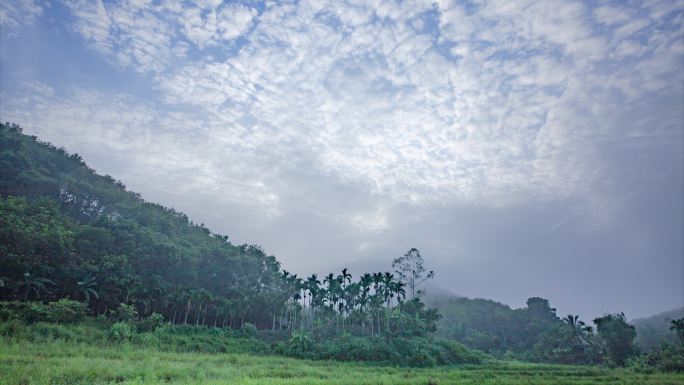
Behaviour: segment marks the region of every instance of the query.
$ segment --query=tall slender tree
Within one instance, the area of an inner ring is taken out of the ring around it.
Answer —
[[[392,263],[392,266],[399,279],[406,284],[409,289],[412,298],[415,298],[417,294],[420,294],[418,287],[427,280],[434,278],[435,274],[433,270],[427,271],[424,266],[424,260],[416,248],[412,248],[402,256],[394,259]]]

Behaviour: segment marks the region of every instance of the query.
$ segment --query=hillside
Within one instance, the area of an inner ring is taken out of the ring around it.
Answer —
[[[77,326],[72,330],[48,327],[50,336],[57,329],[62,339],[88,329],[79,341],[101,346],[111,341],[135,342],[140,346],[167,346],[201,352],[228,352],[236,344],[259,346],[259,352],[322,360],[369,361],[410,366],[481,364],[497,358],[568,364],[592,364],[611,363],[624,367],[638,352],[632,342],[637,333],[620,312],[595,319],[593,329],[573,314],[560,318],[547,299],[530,297],[524,308],[514,309],[491,300],[435,295],[425,298],[414,294],[415,284],[433,276],[424,267],[420,252],[414,248],[392,262],[392,271],[365,273],[354,279],[345,267],[340,273],[302,278],[281,270],[278,260],[252,245],[233,245],[227,238],[189,220],[183,213],[146,201],[110,176],[97,175],[78,155],[26,135],[16,124],[0,124],[0,267],[0,337],[33,339],[45,331],[41,323],[97,323],[95,328]],[[670,337],[664,323],[670,313],[640,321],[643,344],[651,349]],[[681,362],[668,351],[646,363],[666,371],[681,370]],[[248,336],[252,341],[235,342]]]
[[[160,313],[168,320],[207,324],[236,324],[248,321],[263,327],[272,326],[274,312],[280,312],[289,296],[280,275],[280,263],[256,246],[231,244],[226,236],[215,234],[202,225],[193,224],[183,213],[144,200],[111,177],[98,175],[84,163],[80,156],[23,134],[19,125],[1,124],[0,129],[0,230],[1,300],[48,300],[66,297],[87,302],[94,313],[99,314],[125,303],[134,304],[141,314]]]
[[[543,335],[555,327],[564,326],[563,322],[556,314],[556,309],[551,307],[548,300],[538,297],[527,299],[527,308],[517,309],[512,309],[508,306],[491,300],[478,298],[474,299],[449,295],[436,295],[427,297],[426,303],[438,309],[442,317],[438,324],[437,334],[441,337],[456,340],[471,348],[478,349],[499,356],[507,352],[523,359],[530,358],[536,344]]]
[[[639,348],[646,352],[650,352],[657,348],[663,343],[674,345],[678,344],[678,339],[676,333],[670,329],[672,320],[684,318],[684,307],[680,307],[648,317],[633,320],[632,323],[636,328],[637,334],[635,341]]]
[[[320,280],[315,274],[303,279],[280,269],[279,263],[256,246],[231,244],[226,236],[215,234],[202,225],[195,225],[182,213],[145,201],[109,176],[99,176],[77,155],[25,135],[17,124],[2,124],[0,128],[0,264],[0,321],[31,323],[41,322],[85,322],[95,317],[111,335],[132,337],[162,324],[211,327],[209,334],[235,330],[254,336],[261,329],[260,337],[270,345],[270,352],[305,358],[376,361],[415,366],[480,362],[485,355],[471,352],[456,342],[434,340],[431,335],[436,330],[437,312],[426,307],[420,298],[406,298],[406,284],[389,272],[364,273],[356,282],[345,268],[340,274],[330,273]],[[412,249],[405,257],[404,271],[411,266],[410,258],[420,258],[418,250]],[[10,323],[8,334],[17,329]],[[168,333],[175,337],[177,330]]]

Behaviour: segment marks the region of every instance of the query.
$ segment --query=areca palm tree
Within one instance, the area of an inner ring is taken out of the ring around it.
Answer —
[[[334,311],[337,305],[339,298],[340,280],[335,277],[333,273],[329,273],[323,281],[327,284],[326,291],[326,298],[327,304],[330,309]]]
[[[342,283],[343,287],[345,282],[350,283],[351,283],[352,275],[349,273],[347,268],[343,268],[341,276],[342,280]]]
[[[318,279],[316,274],[313,274],[305,280],[305,290],[308,290],[309,294],[309,307],[311,318],[313,319],[311,323],[312,327],[315,323],[316,319],[316,308],[321,305],[321,293],[322,291],[320,285],[321,283]]]
[[[395,294],[393,290],[394,288],[394,275],[388,272],[385,272],[382,277],[382,294],[388,307],[390,306],[391,300]]]
[[[396,295],[397,299],[399,303],[406,298],[406,292],[405,288],[406,284],[400,281],[394,281],[393,286],[393,290]]]
[[[319,294],[321,290],[320,286],[321,282],[317,278],[317,274],[313,274],[307,278],[305,283],[305,287],[309,292],[309,307],[316,307],[318,303]]]

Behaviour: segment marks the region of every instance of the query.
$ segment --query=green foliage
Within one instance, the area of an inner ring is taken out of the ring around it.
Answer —
[[[545,385],[552,384],[575,385],[670,385],[684,383],[684,374],[670,373],[645,374],[623,369],[529,364],[515,362],[428,368],[393,367],[355,362],[313,361],[273,356],[257,356],[249,354],[215,354],[161,351],[153,347],[127,344],[85,344],[56,340],[44,342],[0,338],[0,377],[4,383],[41,385],[56,384],[82,385],[99,384],[122,384],[169,385],[192,384],[237,385],[286,385],[301,384],[338,385],[342,384],[379,385],[473,384],[482,385]]]
[[[676,334],[679,340],[680,345],[684,345],[684,318],[678,318],[680,319],[671,320],[670,330],[674,331]]]
[[[533,356],[537,361],[565,364],[597,364],[602,362],[602,358],[600,342],[590,329],[586,329],[579,325],[576,326],[570,323],[556,325],[550,330],[541,334],[537,339],[533,352]]]
[[[287,352],[292,355],[299,356],[304,356],[305,353],[311,350],[313,343],[312,339],[306,332],[301,330],[297,330],[292,332],[291,336],[286,345],[287,347]]]
[[[370,338],[355,336],[348,333],[343,333],[333,338],[315,342],[303,331],[295,331],[286,343],[279,344],[276,348],[277,353],[294,357],[321,360],[358,361],[379,362],[392,365],[422,367],[429,367],[437,365],[466,364],[479,364],[491,359],[485,354],[471,350],[454,341],[437,340],[423,337],[408,337]]]
[[[646,354],[633,358],[628,361],[628,365],[637,372],[643,373],[666,372],[684,372],[684,346],[675,346],[668,344],[662,344],[660,348]]]
[[[91,276],[87,276],[82,280],[77,282],[77,285],[81,294],[82,294],[86,303],[90,303],[91,296],[99,300],[99,295],[95,289],[97,285],[95,278]]]
[[[607,355],[613,363],[620,366],[624,366],[629,358],[637,355],[638,351],[634,343],[634,339],[636,335],[634,326],[628,324],[623,313],[616,314],[608,314],[594,320],[598,333],[606,347]]]
[[[134,329],[129,322],[124,322],[120,321],[113,324],[110,329],[108,335],[109,338],[116,341],[127,341],[131,340],[134,334]]]
[[[256,245],[232,245],[226,236],[213,233],[204,226],[194,224],[184,215],[172,209],[146,202],[110,176],[96,175],[79,156],[22,134],[21,129],[12,124],[0,124],[0,264],[3,268],[0,300],[30,300],[55,301],[64,298],[84,300],[91,313],[147,329],[146,318],[155,312],[171,323],[236,328],[249,322],[256,329],[287,333],[300,328],[309,331],[313,339],[327,338],[347,332],[359,336],[426,335],[435,331],[436,311],[420,307],[420,302],[401,307],[406,295],[405,285],[410,283],[412,290],[424,279],[433,275],[422,271],[416,276],[401,276],[407,271],[397,264],[399,278],[388,272],[365,274],[355,283],[346,268],[340,275],[329,274],[322,283],[315,275],[305,280],[280,270],[280,264]],[[422,263],[418,250],[411,249],[402,264]],[[47,319],[37,310],[32,313],[36,320]],[[256,333],[246,325],[245,332],[251,336]]]
[[[173,323],[188,323],[212,326],[235,325],[246,319],[263,329],[270,324],[274,311],[280,314],[289,296],[282,293],[278,262],[256,246],[231,244],[226,236],[212,233],[204,226],[194,224],[184,215],[172,209],[143,201],[138,194],[126,190],[124,185],[109,176],[98,175],[84,163],[81,157],[23,134],[17,125],[0,123],[0,265],[2,269],[0,300],[56,300],[66,297],[85,301],[93,313],[103,314],[123,303],[134,306],[142,317],[157,312]]]
[[[45,322],[73,323],[82,321],[86,318],[88,311],[87,306],[83,303],[63,298],[57,301],[51,302],[46,304],[38,302],[21,302],[17,301],[11,302],[0,302],[0,320],[9,320],[14,319],[29,323]]]
[[[0,323],[0,335],[14,340],[31,341],[38,343],[45,344],[55,340],[60,340],[82,344],[90,344],[98,346],[118,346],[113,344],[129,344],[140,347],[153,348],[163,351],[182,352],[215,353],[255,353],[264,354],[270,351],[269,345],[257,339],[240,337],[239,333],[226,329],[199,327],[184,325],[161,325],[153,331],[136,331],[136,326],[130,323],[120,322],[113,324],[102,323],[90,320],[85,323],[66,325],[40,322],[32,324],[27,324],[17,319]]]
[[[86,304],[81,302],[71,300],[64,298],[48,304],[48,320],[53,322],[62,323],[73,323],[82,321],[86,318],[88,311]]]
[[[141,320],[137,324],[137,330],[140,332],[153,332],[164,324],[164,318],[161,314],[153,313]]]
[[[193,351],[232,351],[245,344],[265,352],[266,343],[256,337],[269,335],[269,342],[281,341],[277,348],[288,355],[328,359],[367,360],[417,366],[477,361],[482,358],[462,345],[433,338],[435,334],[496,356],[570,363],[595,363],[604,350],[618,365],[634,354],[628,328],[606,321],[599,328],[600,340],[578,323],[565,325],[545,298],[529,298],[526,309],[514,309],[486,300],[451,299],[440,303],[440,312],[423,302],[418,286],[435,274],[427,270],[417,248],[392,261],[394,272],[377,272],[354,279],[347,269],[319,280],[315,274],[305,279],[281,270],[279,262],[256,245],[232,245],[227,238],[189,220],[187,216],[172,209],[146,202],[110,176],[97,175],[78,155],[23,134],[19,126],[7,123],[0,126],[0,290],[0,319],[9,320],[8,333],[15,329],[18,321],[37,324],[37,329],[69,339],[77,337],[64,325],[47,326],[41,322],[76,323],[85,320],[87,314],[95,314],[103,322],[115,321],[107,333],[110,339],[151,346],[166,346]]]
[[[137,321],[138,317],[138,314],[137,310],[134,306],[122,303],[120,303],[116,310],[113,312],[113,316],[114,320],[122,322],[126,322],[131,323]]]
[[[437,308],[442,316],[438,321],[436,335],[442,338],[459,341],[470,348],[481,350],[498,357],[503,357],[506,353],[519,359],[532,360],[545,360],[550,357],[535,347],[544,333],[548,333],[556,327],[562,326],[563,322],[557,317],[555,309],[551,307],[546,299],[535,297],[528,299],[526,308],[518,309],[512,309],[508,306],[490,300],[448,296],[433,296],[425,298],[429,305]],[[535,351],[542,356],[535,357]]]
[[[247,322],[248,323],[244,323],[240,329],[240,336],[244,338],[252,338],[256,337],[258,331],[256,326],[252,324]]]

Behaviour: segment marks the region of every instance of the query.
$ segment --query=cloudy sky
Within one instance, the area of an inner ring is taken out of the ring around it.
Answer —
[[[586,320],[605,312],[625,311],[629,319],[684,305],[684,1],[395,1],[202,2],[198,4],[146,0],[113,2],[8,0],[0,3],[0,119],[20,123],[27,132],[78,153],[99,172],[110,174],[147,199],[178,209],[237,243],[257,243],[279,258],[286,269],[303,275],[349,267],[356,272],[389,268],[390,260],[412,247],[417,247],[437,274],[434,285],[460,295],[491,298],[519,308],[530,295],[548,297],[561,314],[576,313]]]

